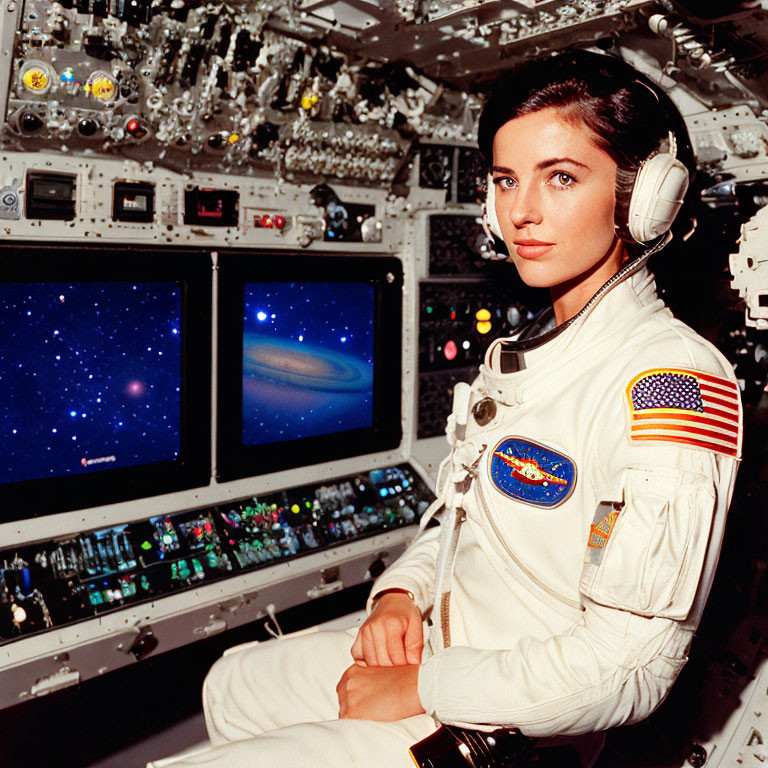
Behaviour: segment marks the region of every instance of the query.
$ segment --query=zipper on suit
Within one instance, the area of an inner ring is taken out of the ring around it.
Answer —
[[[543,581],[522,562],[514,552],[507,545],[503,534],[496,524],[481,483],[477,477],[474,485],[477,489],[480,502],[484,515],[492,530],[494,535],[508,556],[527,577],[543,591],[555,599],[571,608],[581,611],[582,607],[579,602],[564,597]]]
[[[444,649],[450,647],[450,598],[451,592],[449,591],[442,594],[440,601],[441,630]]]

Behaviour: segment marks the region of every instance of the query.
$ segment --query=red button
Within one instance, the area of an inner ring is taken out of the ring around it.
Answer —
[[[453,360],[457,356],[458,350],[456,345],[454,341],[450,340],[445,344],[443,352],[445,357],[448,360]]]
[[[137,119],[132,119],[127,123],[126,130],[130,133],[135,133],[139,128],[139,123]]]
[[[285,218],[279,215],[274,216],[274,224],[277,229],[284,229],[286,222]]]

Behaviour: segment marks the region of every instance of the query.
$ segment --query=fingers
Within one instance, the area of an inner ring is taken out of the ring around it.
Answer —
[[[423,627],[419,616],[418,620],[411,620],[408,625],[403,640],[406,664],[420,664],[423,647]]]
[[[364,659],[364,654],[362,648],[362,636],[365,625],[359,630],[357,635],[350,651],[353,658],[358,661]]]
[[[364,627],[362,633],[362,644],[363,656],[362,660],[369,666],[379,666],[379,662],[376,643],[373,634],[372,626],[370,624],[368,627]]]
[[[385,637],[386,650],[389,663],[381,666],[401,666],[407,663],[402,629],[399,626],[395,632],[388,632]]]
[[[368,666],[388,667],[412,664],[420,664],[423,645],[423,636],[420,615],[411,602],[406,612],[401,609],[392,611],[390,602],[390,610],[375,610],[362,626],[351,648],[351,655],[357,661],[362,661]]]
[[[375,640],[372,634],[372,623],[369,618],[361,627],[350,651],[352,656],[355,661],[364,663],[368,666],[378,666],[378,656],[376,648]]]

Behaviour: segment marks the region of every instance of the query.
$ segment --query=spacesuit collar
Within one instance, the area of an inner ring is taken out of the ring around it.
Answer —
[[[480,370],[490,394],[495,393],[502,401],[513,403],[522,402],[522,385],[528,387],[540,376],[548,375],[552,366],[561,367],[572,358],[583,356],[587,350],[606,343],[618,333],[629,333],[635,322],[663,307],[656,294],[655,279],[643,261],[619,280],[615,280],[608,289],[599,291],[578,315],[569,322],[531,338],[500,339],[490,346]]]
[[[569,331],[575,326],[580,326],[607,294],[630,277],[645,267],[649,258],[668,244],[672,237],[671,231],[661,236],[641,254],[625,264],[599,288],[576,315],[559,326],[551,325],[540,333],[526,327],[513,338],[500,340],[501,346],[501,355],[497,369],[502,373],[513,373],[526,368],[525,353],[538,348]],[[486,353],[486,366],[489,358]],[[539,322],[538,317],[534,324]]]

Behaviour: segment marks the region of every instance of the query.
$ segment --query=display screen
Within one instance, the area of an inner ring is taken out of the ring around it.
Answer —
[[[247,446],[275,443],[369,427],[373,424],[375,287],[369,282],[245,282],[242,357],[242,442]]]
[[[0,465],[0,484],[97,472],[104,470],[175,460],[180,451],[182,358],[182,290],[176,282],[82,282],[24,282],[0,284],[0,429],[4,453]]]

